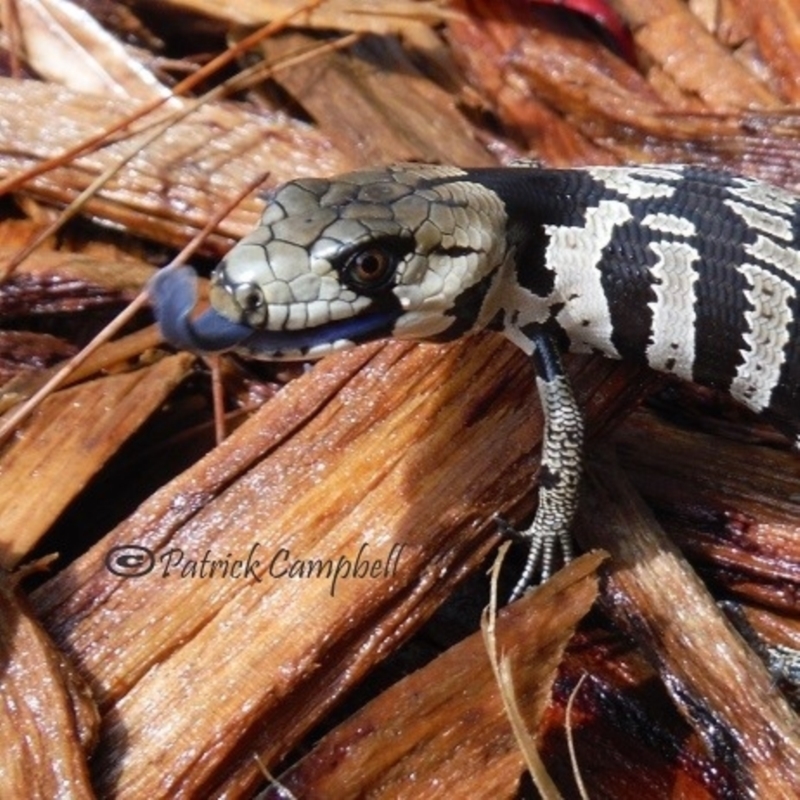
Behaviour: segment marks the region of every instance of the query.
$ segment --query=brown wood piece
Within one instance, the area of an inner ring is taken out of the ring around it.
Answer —
[[[515,797],[524,762],[507,719],[481,633],[476,633],[448,650],[431,663],[397,683],[325,737],[288,774],[280,776],[279,783],[299,797],[349,797],[452,796]],[[530,733],[535,735],[549,700],[551,686],[568,640],[597,597],[597,568],[604,556],[593,552],[573,562],[550,581],[515,604],[500,610],[497,621],[497,651],[510,661],[514,692]],[[262,799],[281,797],[277,789],[265,792]]]
[[[733,794],[793,798],[800,792],[800,728],[797,718],[775,686],[764,665],[726,621],[708,591],[656,523],[653,516],[611,460],[593,462],[589,470],[587,497],[575,533],[583,546],[602,547],[611,552],[610,573],[602,602],[609,616],[648,653],[674,701],[716,758],[721,781]]]
[[[541,416],[526,358],[498,337],[489,336],[447,347],[400,344],[363,348],[324,361],[288,386],[210,455],[156,494],[106,538],[34,594],[36,607],[54,638],[75,661],[97,694],[105,723],[96,761],[98,789],[131,798],[160,785],[164,792],[212,792],[225,785],[242,788],[258,778],[250,757],[259,751],[268,767],[285,755],[349,687],[426,620],[459,579],[479,564],[495,541],[491,517],[528,495],[536,466]],[[395,569],[362,579],[269,576],[271,561],[280,573],[296,560],[366,557],[385,566],[394,546],[400,547]],[[573,361],[572,376],[598,418],[618,407],[609,376],[617,373],[619,386],[629,385],[623,366],[599,359]],[[136,580],[108,571],[113,546],[149,547],[156,557],[153,572]],[[212,559],[259,559],[260,576],[236,580],[199,575],[199,563],[207,552]],[[179,552],[185,560],[164,577],[165,561]],[[177,741],[185,759],[170,758]]]

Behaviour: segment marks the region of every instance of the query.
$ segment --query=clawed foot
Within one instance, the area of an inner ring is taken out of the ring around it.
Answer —
[[[568,530],[555,528],[543,529],[536,519],[528,529],[520,530],[501,517],[495,516],[494,520],[503,534],[507,537],[527,542],[530,547],[523,571],[514,587],[509,599],[512,602],[522,597],[529,588],[544,582],[551,576],[558,551],[564,564],[573,559],[572,541]]]

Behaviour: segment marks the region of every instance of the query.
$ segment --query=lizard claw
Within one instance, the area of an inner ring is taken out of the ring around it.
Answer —
[[[530,527],[523,530],[519,530],[502,517],[495,516],[494,520],[503,534],[508,537],[528,542],[529,550],[524,568],[513,589],[509,599],[512,602],[522,597],[529,588],[544,582],[551,577],[558,551],[563,562],[567,563],[573,559],[572,539],[567,528],[561,530],[539,524],[536,517]]]

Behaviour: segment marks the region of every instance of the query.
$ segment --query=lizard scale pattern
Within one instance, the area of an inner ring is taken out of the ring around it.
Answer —
[[[444,342],[485,328],[500,331],[532,357],[547,421],[542,459],[539,508],[530,529],[531,555],[514,595],[519,595],[537,570],[548,576],[556,543],[569,555],[568,530],[575,507],[580,473],[582,422],[560,362],[560,351],[593,352],[644,363],[659,371],[721,389],[745,405],[767,416],[800,444],[800,201],[792,194],[754,180],[689,166],[607,167],[556,170],[527,166],[481,169],[403,165],[320,179],[294,180],[271,193],[260,225],[231,250],[212,275],[211,308],[194,320],[194,273],[186,268],[162,271],[151,286],[154,308],[166,338],[180,348],[210,351],[230,349],[264,359],[313,359],[362,342],[385,337]]]

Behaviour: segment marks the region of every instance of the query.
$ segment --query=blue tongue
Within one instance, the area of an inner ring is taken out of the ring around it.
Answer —
[[[165,340],[176,348],[196,352],[214,352],[233,348],[253,333],[252,327],[232,322],[210,308],[193,321],[191,315],[197,301],[197,279],[195,271],[188,267],[171,267],[159,271],[150,282],[148,290],[155,318]]]

